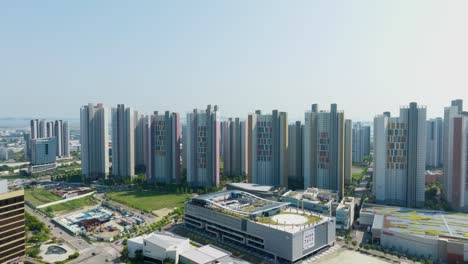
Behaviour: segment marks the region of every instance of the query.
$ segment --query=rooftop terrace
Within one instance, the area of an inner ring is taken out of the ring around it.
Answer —
[[[467,240],[468,238],[468,214],[446,212],[396,207],[385,206],[370,204],[364,204],[361,213],[369,213],[382,216],[379,224],[382,228],[400,233],[432,238],[442,237]]]
[[[190,202],[214,209],[219,209],[226,212],[240,215],[245,217],[262,215],[274,211],[278,211],[288,206],[288,203],[277,202],[261,198],[246,192],[240,191],[224,191],[220,192],[203,195],[192,198]]]
[[[282,196],[286,196],[298,200],[308,201],[309,202],[321,204],[327,204],[331,202],[336,200],[338,197],[337,193],[329,190],[325,190],[314,188],[308,188],[307,190],[301,191],[289,191]]]
[[[261,224],[284,231],[294,233],[309,227],[329,220],[328,218],[305,210],[287,207],[291,203],[270,201],[242,191],[224,191],[205,195],[192,198],[190,203],[201,206],[229,215],[240,218],[246,218],[257,223]]]

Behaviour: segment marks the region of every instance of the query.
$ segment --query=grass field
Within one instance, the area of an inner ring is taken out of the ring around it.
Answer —
[[[42,208],[40,209],[48,215],[54,215],[58,213],[63,214],[74,211],[81,208],[88,206],[93,206],[97,204],[97,202],[92,196],[88,196],[81,198],[58,204],[46,207],[47,208]]]
[[[352,178],[356,180],[357,181],[361,181],[365,174],[365,169],[360,167],[354,167],[353,165],[352,170]]]
[[[110,199],[115,201],[137,209],[142,211],[149,212],[154,210],[158,210],[164,208],[170,208],[182,206],[189,196],[186,194],[166,194],[153,191],[125,191],[119,192],[108,193],[107,196]]]
[[[61,200],[61,197],[58,196],[51,192],[52,191],[41,189],[25,189],[25,197],[26,201],[27,201],[33,205],[36,206],[56,201]]]

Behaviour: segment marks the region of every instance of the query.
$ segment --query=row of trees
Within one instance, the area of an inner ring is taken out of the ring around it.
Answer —
[[[441,184],[439,183],[435,184],[427,185],[425,191],[425,202],[424,209],[435,210],[452,211],[453,209],[448,201],[446,200],[444,192]]]
[[[41,221],[35,216],[25,211],[25,230],[27,234],[27,238],[26,243],[27,243],[26,254],[31,257],[35,258],[39,255],[40,251],[40,245],[50,239],[50,229]]]

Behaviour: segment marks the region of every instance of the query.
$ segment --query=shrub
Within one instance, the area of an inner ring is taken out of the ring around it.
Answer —
[[[75,252],[74,254],[69,255],[68,260],[70,260],[75,259],[79,257],[79,252]]]
[[[26,248],[26,254],[31,257],[34,258],[35,258],[39,255],[40,251],[39,246],[34,246],[32,247]]]

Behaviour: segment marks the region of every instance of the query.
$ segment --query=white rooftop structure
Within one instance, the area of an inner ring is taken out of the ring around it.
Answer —
[[[182,253],[180,256],[180,261],[182,264],[189,263],[203,264],[208,263],[222,263],[224,258],[229,258],[230,253],[214,246],[210,245],[206,245],[199,248],[195,248]]]
[[[307,200],[311,202],[324,203],[328,203],[328,202],[337,200],[338,196],[337,192],[336,191],[320,189],[316,188],[309,188],[303,191],[290,191],[284,194],[284,196],[289,196],[296,199],[301,200]]]
[[[8,192],[8,181],[5,179],[0,179],[0,194]]]
[[[256,191],[265,192],[272,191],[276,188],[274,186],[258,184],[249,183],[245,183],[239,182],[241,183],[228,183],[232,186],[240,188],[246,190]]]
[[[129,239],[127,243],[130,257],[134,258],[136,254],[135,251],[141,250],[144,257],[155,260],[156,262],[165,260],[166,259],[173,259],[178,264],[180,254],[190,249],[191,249],[190,240],[187,238],[180,237],[170,233],[164,232],[166,233],[153,233]]]

